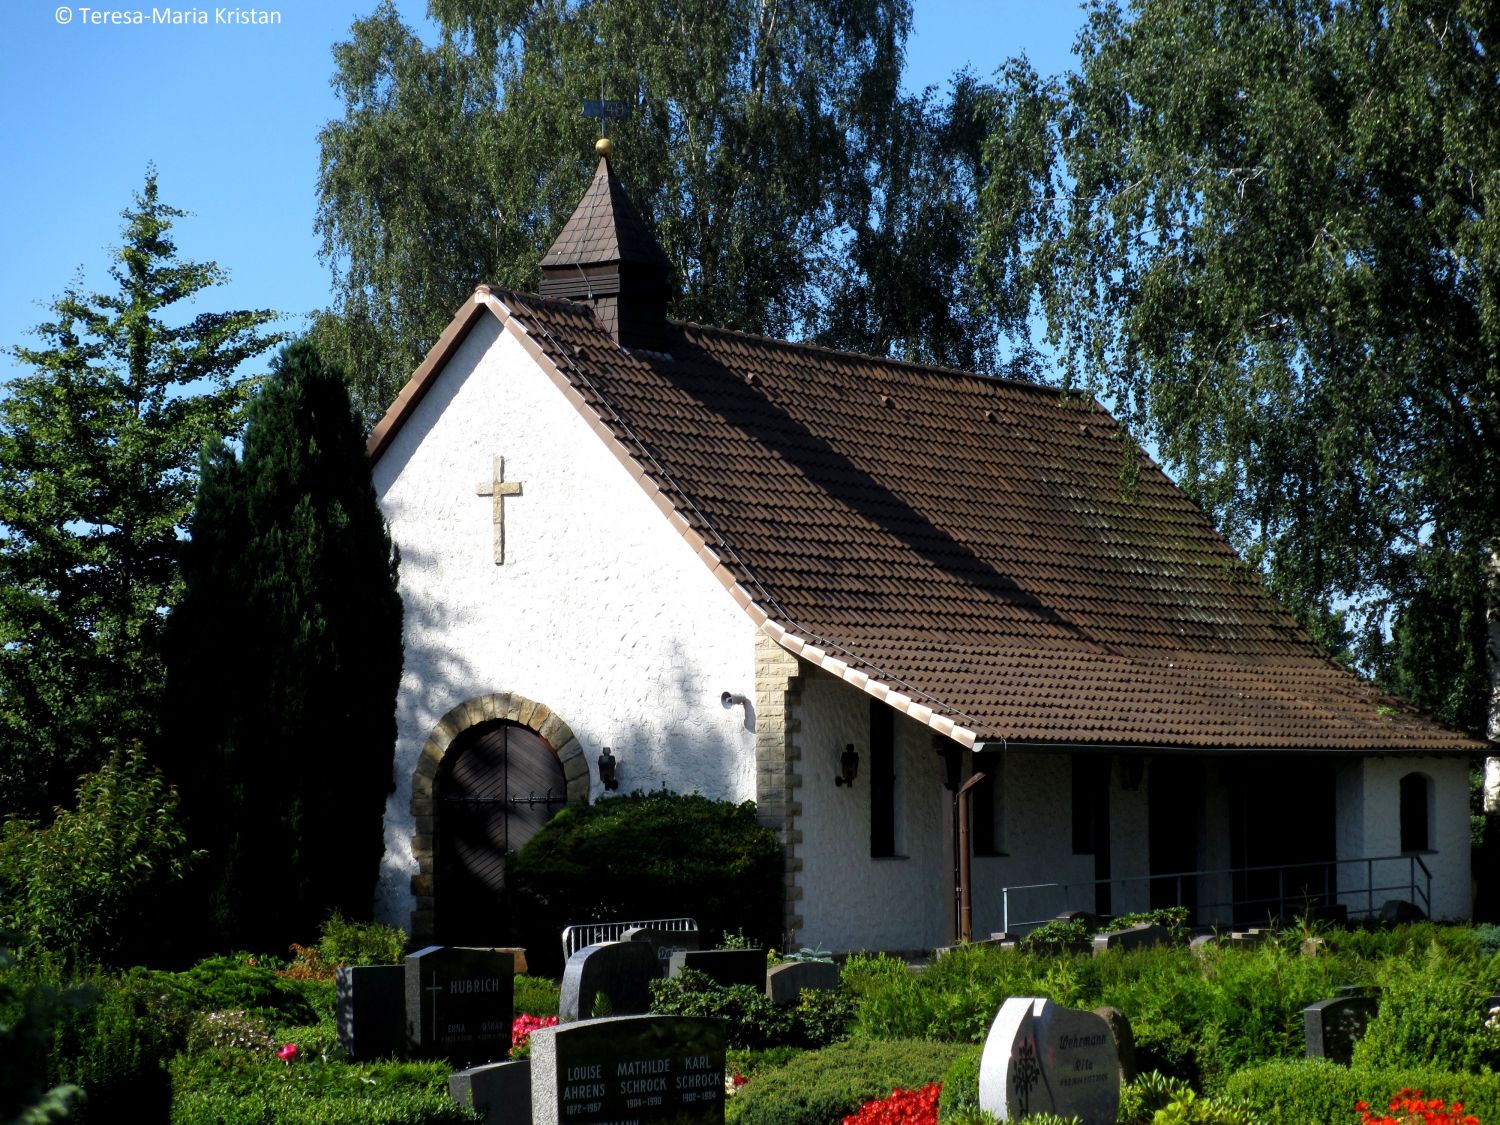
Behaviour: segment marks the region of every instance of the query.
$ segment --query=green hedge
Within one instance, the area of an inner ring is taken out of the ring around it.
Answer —
[[[590,806],[566,806],[518,852],[507,869],[516,940],[527,947],[532,971],[560,972],[559,932],[569,924],[608,920],[665,918],[689,914],[697,920],[707,948],[728,931],[739,931],[768,946],[779,945],[782,917],[783,856],[776,833],[757,822],[754,803],[736,804],[664,791],[606,798]]]
[[[170,1125],[446,1125],[482,1120],[476,1112],[453,1101],[446,1086],[451,1068],[442,1062],[379,1062],[356,1065],[324,1065],[313,1059],[285,1064],[273,1056],[249,1058],[237,1052],[223,1051],[176,1057],[170,1066],[174,1093]]]
[[[881,1041],[855,1040],[799,1055],[783,1066],[756,1076],[728,1102],[726,1120],[731,1125],[827,1125],[857,1111],[864,1102],[889,1095],[894,1088],[914,1089],[939,1080],[965,1049],[955,1045],[916,1041]]]
[[[1248,1068],[1227,1077],[1222,1090],[1228,1097],[1245,1099],[1264,1120],[1302,1125],[1347,1125],[1356,1119],[1354,1104],[1363,1099],[1374,1109],[1384,1109],[1391,1097],[1405,1086],[1422,1090],[1429,1097],[1445,1099],[1450,1105],[1457,1100],[1484,1122],[1500,1121],[1500,1075],[1455,1074],[1447,1071],[1409,1066],[1387,1069],[1344,1067],[1323,1060],[1305,1059],[1271,1062]]]

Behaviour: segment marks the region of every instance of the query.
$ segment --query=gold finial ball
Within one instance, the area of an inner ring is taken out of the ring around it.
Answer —
[[[613,152],[613,148],[612,141],[607,136],[598,138],[595,144],[595,153],[601,157],[608,158],[612,156]]]

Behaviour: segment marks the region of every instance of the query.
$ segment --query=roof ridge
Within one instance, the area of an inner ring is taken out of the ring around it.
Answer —
[[[1060,398],[1075,393],[1057,384],[1034,381],[1011,375],[990,374],[937,364],[925,363],[836,348],[825,344],[784,339],[740,329],[726,328],[689,320],[668,319],[671,326],[756,341],[781,347],[798,349],[946,377],[975,381],[983,385],[999,385],[1047,393]],[[554,308],[576,312],[579,305],[564,298],[543,295],[508,286],[491,284],[486,287],[497,294],[506,293],[527,301],[543,302]],[[1108,413],[1091,394],[1087,399],[1099,412]]]

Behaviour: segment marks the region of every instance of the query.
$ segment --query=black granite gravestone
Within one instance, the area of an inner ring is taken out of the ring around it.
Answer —
[[[339,1040],[349,1058],[356,1061],[404,1055],[407,1045],[405,1030],[405,966],[399,964],[339,968],[336,972],[336,1014]]]
[[[488,948],[429,946],[405,958],[406,1033],[409,1050],[417,1057],[446,1059],[460,1068],[505,1059],[509,1051],[513,1009],[513,951]]]
[[[765,987],[766,953],[763,949],[737,950],[686,951],[672,954],[668,976],[676,976],[686,967],[705,973],[719,984],[728,985],[745,984],[760,990]]]
[[[525,1059],[483,1065],[458,1071],[451,1075],[449,1081],[450,1096],[461,1105],[472,1107],[483,1115],[483,1125],[530,1125],[531,1114],[530,1060]]]
[[[559,1020],[564,1024],[593,1017],[596,996],[603,994],[609,1002],[609,1015],[644,1014],[650,1007],[649,981],[661,977],[660,964],[650,943],[619,941],[587,946],[572,954],[565,965],[560,997]]]
[[[635,1125],[723,1125],[726,1029],[722,1019],[674,1016],[625,1016],[563,1024],[532,1032],[532,1125],[598,1125],[620,1123]]]
[[[1304,1009],[1306,1052],[1308,1057],[1324,1058],[1346,1065],[1351,1061],[1355,1043],[1363,1036],[1369,1022],[1377,1012],[1379,1001],[1377,997],[1366,995],[1350,995],[1317,1002]]]
[[[787,1004],[796,1002],[801,992],[806,989],[821,991],[836,991],[840,986],[841,976],[839,967],[832,962],[787,962],[768,969],[765,974],[766,995],[774,1002]]]

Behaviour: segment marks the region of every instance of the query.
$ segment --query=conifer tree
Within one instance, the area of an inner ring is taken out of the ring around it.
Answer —
[[[169,231],[182,212],[159,200],[155,169],[148,169],[144,189],[124,213],[123,242],[110,273],[118,287],[106,295],[71,286],[50,306],[54,318],[35,330],[43,345],[12,350],[31,370],[10,380],[0,392],[0,813],[47,818],[55,806],[70,804],[80,776],[97,769],[112,753],[148,740],[155,728],[163,677],[160,642],[161,623],[178,590],[180,531],[191,505],[200,446],[235,430],[245,386],[234,378],[241,363],[273,346],[281,337],[261,331],[276,315],[268,310],[201,313],[184,321],[179,310],[195,293],[226,280],[217,264],[179,261]]]
[[[401,604],[396,585],[397,558],[375,498],[364,442],[341,372],[325,363],[305,340],[286,348],[250,407],[241,455],[225,446],[206,453],[184,566],[186,592],[171,624],[170,713],[175,721],[168,748],[193,843],[210,851],[202,872],[217,940],[242,947],[276,949],[307,938],[332,910],[353,918],[370,916],[394,751],[394,699],[402,665]]]

